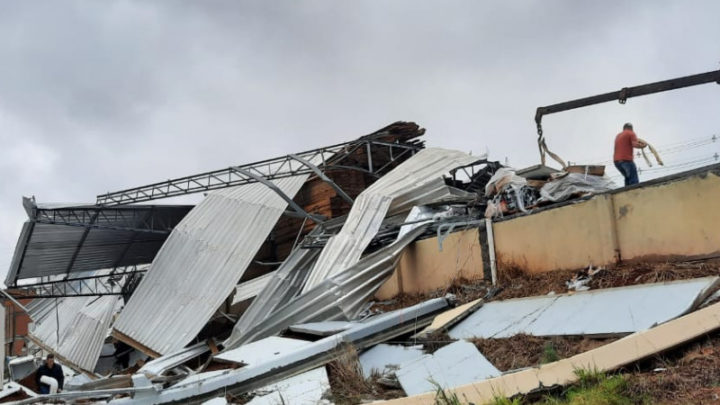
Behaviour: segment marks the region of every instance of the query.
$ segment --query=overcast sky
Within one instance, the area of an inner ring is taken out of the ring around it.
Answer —
[[[97,194],[349,140],[398,120],[415,121],[427,129],[427,145],[473,151],[522,167],[539,162],[533,116],[536,107],[631,86],[720,68],[720,1],[424,1],[114,1],[4,1],[0,5],[0,276],[3,281],[25,215],[20,197],[34,195],[39,202],[93,202]],[[708,85],[628,101],[625,106],[612,103],[544,118],[549,147],[568,161],[585,161],[611,158],[613,138],[625,121],[632,121],[640,137],[660,146],[720,135],[720,85]],[[678,164],[720,151],[717,143],[664,157],[668,164]]]

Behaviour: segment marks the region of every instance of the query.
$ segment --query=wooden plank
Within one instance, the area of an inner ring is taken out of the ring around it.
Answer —
[[[126,335],[120,332],[113,328],[111,335],[116,339],[125,343],[152,358],[157,358],[162,355],[145,346]],[[148,325],[148,327],[152,327],[152,325]]]

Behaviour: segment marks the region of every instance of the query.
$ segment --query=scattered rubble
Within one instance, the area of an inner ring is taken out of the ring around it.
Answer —
[[[27,312],[31,319],[23,354],[8,361],[9,379],[0,392],[0,401],[13,399],[23,403],[96,401],[113,404],[208,403],[290,404],[319,403],[352,404],[384,399],[396,403],[433,403],[438,388],[475,402],[489,400],[498,395],[526,395],[577,382],[577,367],[626,373],[630,389],[664,402],[687,386],[687,400],[711,396],[717,373],[701,367],[716,367],[720,259],[678,262],[638,259],[575,270],[533,274],[497,265],[492,218],[528,215],[559,202],[606,192],[615,186],[595,168],[579,166],[560,171],[541,165],[517,170],[458,151],[424,147],[419,138],[425,131],[414,123],[395,123],[374,133],[346,143],[99,196],[97,204],[52,206],[25,199],[28,215],[6,284],[10,285],[8,303]],[[442,275],[422,289],[404,290],[397,263],[417,248],[443,252],[443,261],[415,260],[409,267],[425,266],[421,277]],[[63,391],[40,396],[34,373],[47,353],[55,354],[67,377]],[[198,206],[141,206],[134,203],[202,191],[208,193]],[[454,231],[464,231],[476,256],[466,260],[447,247]],[[391,281],[399,284],[388,300],[378,301],[378,290]],[[710,332],[711,339],[660,356]],[[460,261],[467,261],[479,278],[466,279]],[[671,384],[666,394],[659,391],[662,382]]]

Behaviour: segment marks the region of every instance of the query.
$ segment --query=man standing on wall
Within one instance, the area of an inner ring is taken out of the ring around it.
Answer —
[[[643,141],[638,139],[634,131],[631,123],[626,123],[623,127],[623,131],[618,134],[615,139],[614,150],[614,164],[618,171],[623,175],[625,187],[639,182],[637,168],[633,160],[633,148],[644,148],[647,144]]]

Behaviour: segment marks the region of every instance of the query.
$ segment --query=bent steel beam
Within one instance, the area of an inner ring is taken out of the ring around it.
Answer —
[[[324,222],[325,218],[322,216],[308,213],[291,198],[272,182],[262,176],[261,176],[239,167],[234,167],[233,169],[244,175],[253,179],[269,188],[289,204],[289,206],[297,213],[318,223]]]
[[[355,201],[341,189],[337,184],[324,174],[322,170],[318,169],[320,168],[309,161],[295,154],[289,154],[288,156],[303,164],[312,170],[319,178],[325,182],[331,187],[344,199],[351,204]]]

